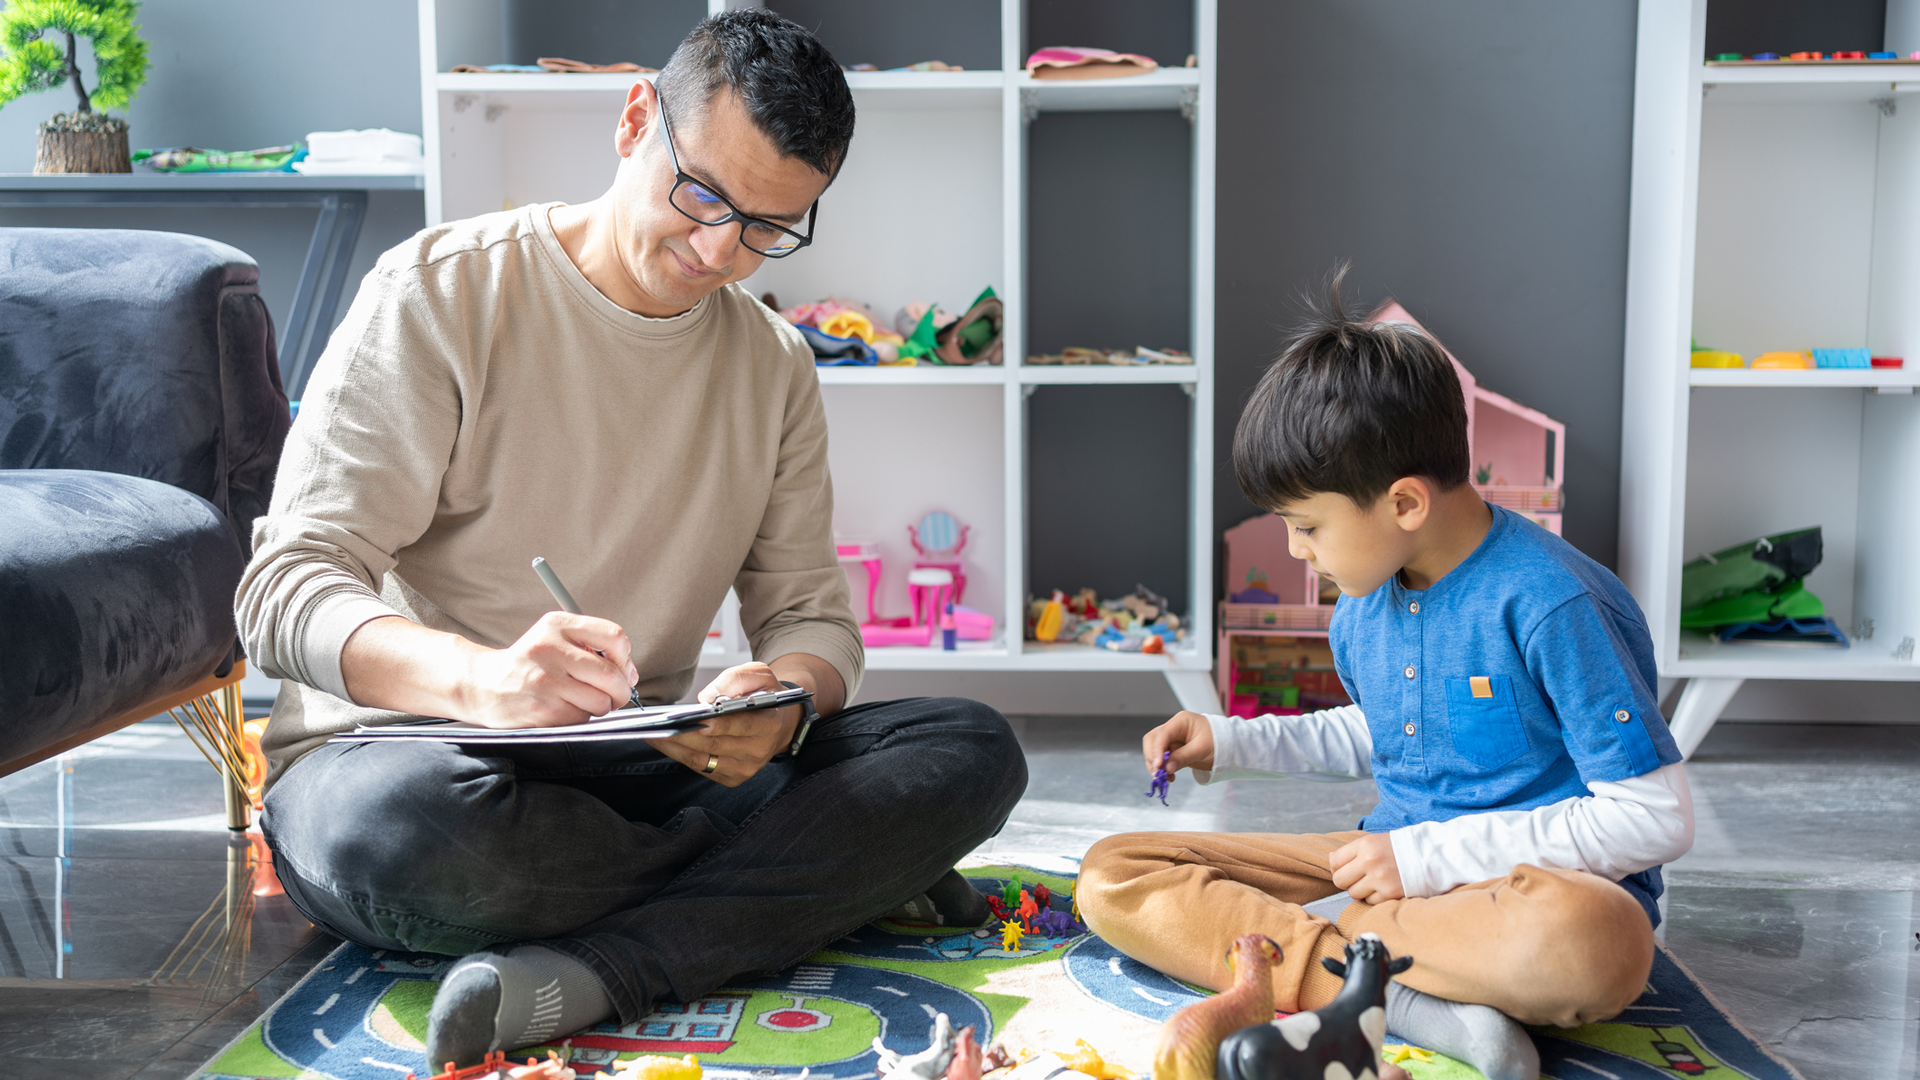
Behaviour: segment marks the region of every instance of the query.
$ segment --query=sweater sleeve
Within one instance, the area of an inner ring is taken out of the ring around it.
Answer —
[[[864,672],[864,645],[852,613],[847,575],[839,565],[832,536],[833,496],[828,457],[828,431],[816,373],[810,353],[796,359],[771,493],[755,538],[735,582],[743,624],[755,657],[767,662],[790,653],[808,653],[830,662],[844,681],[846,700],[854,699]]]
[[[371,619],[400,614],[379,598],[382,578],[395,564],[395,554],[420,537],[431,523],[441,482],[460,424],[460,396],[447,355],[464,345],[435,334],[431,300],[416,273],[385,265],[369,274],[317,366],[283,452],[269,512],[254,523],[254,553],[236,594],[236,619],[250,660],[262,673],[302,683],[347,699],[340,654],[353,631]]]
[[[1302,715],[1268,715],[1250,719],[1207,715],[1215,742],[1214,769],[1207,771],[1193,770],[1196,781],[1204,785],[1219,779],[1245,779],[1291,777],[1322,782],[1340,782],[1369,778],[1372,739],[1359,706],[1349,705]]]
[[[1683,764],[1674,763],[1622,781],[1588,783],[1593,795],[1572,798],[1526,811],[1498,811],[1466,815],[1442,822],[1427,822],[1396,829],[1389,834],[1405,894],[1410,897],[1436,896],[1462,885],[1502,876],[1522,862],[1550,869],[1584,870],[1614,881],[1679,858],[1691,848],[1694,830],[1693,812]]]

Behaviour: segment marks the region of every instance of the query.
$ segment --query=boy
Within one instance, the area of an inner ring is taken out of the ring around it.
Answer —
[[[1376,780],[1380,802],[1355,831],[1321,835],[1137,833],[1106,837],[1086,855],[1077,895],[1089,926],[1124,952],[1170,975],[1221,990],[1232,980],[1222,960],[1237,935],[1264,932],[1284,949],[1274,975],[1277,1007],[1289,1011],[1324,1006],[1340,986],[1318,963],[1367,931],[1416,963],[1388,989],[1388,1027],[1397,1035],[1472,1063],[1492,1080],[1538,1077],[1538,1054],[1517,1022],[1573,1026],[1614,1016],[1641,993],[1651,965],[1661,866],[1692,845],[1692,810],[1678,751],[1657,710],[1652,644],[1637,604],[1613,575],[1534,523],[1483,501],[1471,487],[1464,397],[1449,359],[1431,338],[1408,324],[1361,324],[1340,309],[1336,277],[1330,299],[1296,335],[1256,388],[1236,430],[1233,465],[1244,492],[1290,524],[1290,550],[1340,586],[1329,642],[1353,705],[1311,714],[1248,720],[1181,712],[1142,740],[1149,770],[1170,750],[1169,769],[1193,768],[1197,782],[1276,775]]]

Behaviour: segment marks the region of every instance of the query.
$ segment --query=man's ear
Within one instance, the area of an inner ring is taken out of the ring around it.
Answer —
[[[1393,483],[1384,497],[1388,500],[1397,526],[1407,532],[1413,532],[1422,527],[1430,515],[1433,505],[1433,489],[1431,483],[1424,478],[1416,476],[1401,477]]]
[[[630,88],[615,131],[615,150],[623,158],[631,157],[644,140],[659,108],[657,93],[651,81],[639,79]]]

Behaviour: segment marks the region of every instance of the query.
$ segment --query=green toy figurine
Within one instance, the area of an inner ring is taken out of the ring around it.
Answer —
[[[13,0],[0,10],[0,106],[24,94],[71,83],[78,104],[74,112],[57,114],[39,126],[35,173],[131,172],[126,120],[106,114],[105,110],[125,107],[144,82],[148,69],[146,44],[137,36],[135,0]],[[94,90],[87,92],[77,60],[79,37],[89,39],[95,60]]]

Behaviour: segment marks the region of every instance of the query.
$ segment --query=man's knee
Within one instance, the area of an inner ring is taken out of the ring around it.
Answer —
[[[1605,1020],[1617,1015],[1643,993],[1650,972],[1655,945],[1652,928],[1643,908],[1623,887],[1595,875],[1576,871],[1551,871],[1523,864],[1508,877],[1509,886],[1529,896],[1529,915],[1515,926],[1517,956],[1564,989],[1547,1021],[1566,1026]]]
[[[953,792],[958,805],[973,808],[997,827],[1007,817],[1026,789],[1028,774],[1024,753],[1008,721],[995,709],[976,700],[955,697],[924,699],[923,708],[931,729],[927,735],[934,745],[923,748],[924,758],[934,769],[933,782]]]

